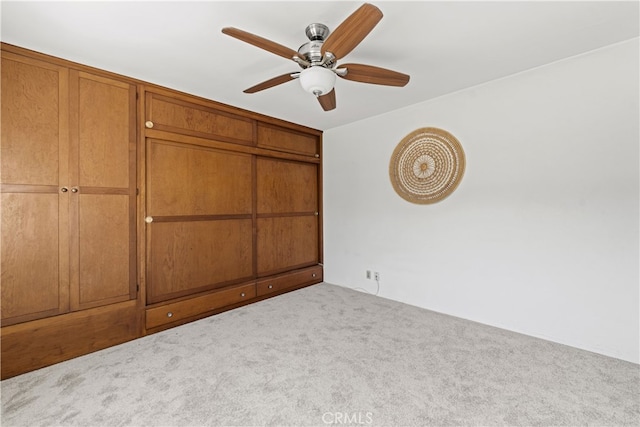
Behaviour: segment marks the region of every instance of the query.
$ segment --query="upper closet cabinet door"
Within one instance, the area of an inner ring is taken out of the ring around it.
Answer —
[[[258,147],[263,148],[315,157],[319,157],[319,137],[313,134],[303,133],[262,123],[258,123],[257,136]]]
[[[254,121],[247,118],[218,110],[204,102],[201,104],[189,102],[173,97],[169,97],[147,91],[146,98],[146,114],[145,123],[148,128],[199,137],[247,145],[254,145]]]
[[[71,152],[72,166],[70,170],[72,214],[72,223],[78,225],[71,230],[71,305],[73,309],[82,309],[136,298],[136,86],[130,83],[72,70],[70,84],[71,118],[70,122]]]
[[[68,286],[68,242],[66,238],[68,227],[68,207],[69,193],[64,191],[66,183],[68,159],[68,69],[3,51],[2,56],[0,159],[1,195],[1,309],[3,326],[62,313],[68,310],[69,303]]]

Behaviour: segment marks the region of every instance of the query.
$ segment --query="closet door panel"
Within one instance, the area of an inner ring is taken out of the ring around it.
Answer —
[[[66,69],[42,62],[9,53],[2,52],[2,82],[1,86],[2,100],[1,123],[1,183],[32,185],[58,185],[61,170],[60,160],[67,162],[64,149],[67,142],[67,98],[66,94],[68,73]]]
[[[83,72],[72,70],[70,74],[70,152],[71,166],[69,172],[71,209],[70,250],[71,279],[70,284],[70,301],[72,310],[80,310],[137,298],[136,243],[136,143],[136,87],[130,83]]]
[[[130,176],[132,160],[135,163],[135,134],[134,111],[135,105],[130,104],[132,85],[125,83],[80,72],[78,82],[78,143],[79,185],[85,187],[95,187],[128,188],[131,184]]]
[[[317,165],[309,163],[295,162],[264,158],[257,158],[257,210],[259,214],[302,212],[313,213],[318,210],[317,195]]]
[[[131,269],[130,248],[129,199],[128,195],[106,195],[80,194],[79,199],[79,216],[78,227],[80,236],[90,236],[90,238],[79,238],[79,249],[79,305],[84,307],[89,304],[103,304],[129,300],[130,296],[130,275]]]
[[[253,258],[252,243],[252,222],[249,218],[207,221],[163,222],[153,222],[150,226],[151,237],[147,294],[147,303],[154,303],[247,280],[252,277]]]
[[[248,214],[252,213],[252,167],[250,155],[223,151],[161,141],[150,140],[148,171],[148,214],[154,216],[217,215],[227,215]]]
[[[314,215],[307,215],[303,216],[294,216],[263,218],[257,219],[257,246],[258,276],[275,273],[289,269],[311,265],[318,263],[318,217]]]
[[[1,280],[2,306],[1,306],[3,326],[21,321],[34,319],[58,313],[60,296],[59,283],[64,270],[60,271],[59,255],[61,243],[58,231],[58,194],[21,194],[3,193],[2,198],[2,226],[1,247],[2,267]]]

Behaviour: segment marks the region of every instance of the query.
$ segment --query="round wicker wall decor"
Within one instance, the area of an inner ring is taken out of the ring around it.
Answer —
[[[465,170],[465,156],[461,145],[455,137],[446,131],[438,128],[429,127],[415,130],[404,138],[395,149],[391,158],[389,170],[392,184],[395,190],[401,197],[410,202],[420,204],[429,204],[437,202],[449,196],[459,185]]]

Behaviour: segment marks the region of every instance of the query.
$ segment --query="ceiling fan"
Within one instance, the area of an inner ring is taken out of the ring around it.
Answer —
[[[410,76],[402,73],[374,66],[359,64],[344,64],[338,67],[337,62],[353,50],[371,31],[383,17],[382,12],[375,6],[365,3],[340,24],[331,34],[329,28],[323,24],[315,23],[308,26],[305,32],[309,40],[296,51],[269,40],[233,27],[222,28],[222,33],[296,62],[303,71],[284,74],[270,79],[244,90],[245,93],[253,93],[279,85],[298,78],[304,90],[315,95],[324,111],[336,109],[335,81],[337,76],[347,80],[365,83],[403,87],[409,82]]]

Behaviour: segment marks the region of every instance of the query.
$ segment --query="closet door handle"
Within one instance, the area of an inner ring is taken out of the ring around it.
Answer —
[[[68,192],[68,188],[67,187],[63,187],[59,190],[63,193],[64,193]]]
[[[71,188],[71,192],[74,193],[76,193],[80,190],[76,187],[72,187],[74,188]]]

